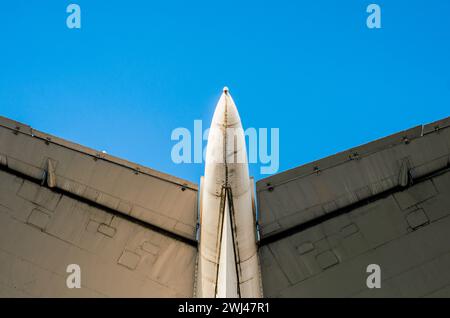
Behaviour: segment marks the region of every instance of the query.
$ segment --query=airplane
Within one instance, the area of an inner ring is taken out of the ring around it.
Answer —
[[[225,87],[214,112],[208,140],[204,174],[199,185],[56,137],[0,116],[0,295],[10,297],[195,297],[218,298],[301,297],[450,297],[450,173],[450,117],[430,124],[418,126],[381,139],[254,182],[249,174],[244,134],[239,114],[229,90]],[[71,280],[81,278],[79,286],[69,287]],[[79,276],[67,269],[74,264]]]

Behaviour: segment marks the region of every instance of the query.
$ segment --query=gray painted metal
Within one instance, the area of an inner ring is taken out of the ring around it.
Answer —
[[[28,126],[0,117],[0,296],[17,297],[37,296],[58,297],[192,297],[193,293],[197,250],[195,235],[197,212],[197,185],[51,136],[34,130]],[[81,268],[82,289],[68,289],[66,285],[66,269],[69,264],[78,264]]]
[[[197,254],[195,235],[197,212],[197,185],[37,131],[28,126],[0,117],[0,296],[117,297],[192,297],[194,288]],[[259,250],[264,297],[450,297],[450,117],[434,123],[414,128],[279,174],[257,182],[256,188],[260,220],[261,238]],[[75,263],[82,268],[82,289],[66,288],[66,266]],[[366,285],[366,266],[377,263],[381,267],[382,289],[368,289]]]
[[[0,296],[5,297],[191,297],[193,293],[195,263],[197,251],[195,247],[182,242],[94,206],[76,200],[4,171],[0,171]],[[65,285],[68,275],[66,271],[68,264],[78,264],[81,269],[81,289],[70,289]]]
[[[405,182],[405,169],[407,177],[416,179],[444,168],[448,166],[450,151],[450,117],[438,122],[423,126],[419,126],[337,154],[261,180],[256,183],[257,193],[260,231],[263,240],[272,236],[341,208],[351,205],[396,187]]]
[[[187,181],[90,149],[32,129],[28,126],[0,117],[0,156],[6,164],[4,166],[13,171],[38,180],[45,180],[47,185],[67,192],[100,205],[117,211],[190,240],[195,240],[197,217],[197,185]]]
[[[264,294],[267,297],[416,297],[429,296],[450,297],[450,160],[450,118],[438,122],[414,128],[262,180],[257,183],[258,203],[261,229],[260,254]],[[366,284],[367,275],[366,269],[369,264],[377,264],[381,266],[382,289],[369,289]]]

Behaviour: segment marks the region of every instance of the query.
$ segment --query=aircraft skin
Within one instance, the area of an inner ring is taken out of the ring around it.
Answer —
[[[208,140],[205,163],[205,175],[202,181],[200,191],[200,239],[199,270],[197,290],[197,296],[204,297],[262,297],[256,241],[256,223],[252,200],[252,182],[249,176],[244,133],[239,114],[232,98],[229,93],[228,88],[225,87],[216,107],[211,124]]]
[[[199,187],[193,183],[42,132],[24,124],[0,116],[0,297],[338,297],[450,297],[450,117],[431,123],[417,126],[260,180],[255,185],[249,175],[244,134],[238,112],[229,91],[225,88],[214,113],[208,140],[204,175]],[[81,288],[68,286],[71,265],[80,266]],[[379,287],[368,284],[375,273],[367,270],[375,267],[379,269]],[[258,234],[256,230],[255,199],[258,207]]]

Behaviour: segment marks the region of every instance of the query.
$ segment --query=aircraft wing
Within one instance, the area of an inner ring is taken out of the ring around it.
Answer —
[[[449,171],[450,145],[450,117],[430,124],[416,127],[258,181],[256,185],[260,232],[259,249],[264,295],[268,297],[308,297],[425,296],[438,290],[450,296],[450,247],[448,243],[450,239],[450,175]],[[382,272],[383,289],[368,289],[366,285],[367,264],[379,264]],[[419,272],[437,274],[426,277]]]
[[[37,131],[28,126],[0,117],[0,295],[8,296],[107,297],[189,297],[194,295],[197,260],[197,185]],[[260,232],[259,255],[264,297],[295,297],[450,296],[450,183],[450,117],[434,123],[416,127],[309,164],[257,181],[256,192]],[[368,264],[378,264],[382,271],[383,289],[369,289],[366,285]],[[67,267],[75,263],[81,267],[81,289],[67,289]]]
[[[118,297],[189,297],[193,295],[197,249],[196,234],[198,186],[189,182],[49,135],[17,122],[0,117],[0,293],[7,296],[88,297],[95,296]],[[68,289],[66,285],[67,267],[70,263],[80,265],[82,289]]]

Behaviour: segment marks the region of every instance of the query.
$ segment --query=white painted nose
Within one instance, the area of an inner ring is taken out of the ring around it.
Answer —
[[[257,250],[255,236],[254,202],[252,195],[252,184],[250,180],[246,155],[245,138],[239,114],[227,87],[224,87],[223,92],[217,104],[213,117],[208,138],[204,177],[201,182],[200,207],[200,247],[198,295],[202,297],[261,297],[261,292],[258,268]]]

